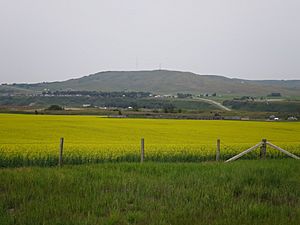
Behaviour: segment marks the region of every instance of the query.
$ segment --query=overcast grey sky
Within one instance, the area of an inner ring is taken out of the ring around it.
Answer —
[[[0,0],[0,82],[30,82],[63,80],[108,70],[145,70],[158,69],[160,64],[163,69],[190,71],[201,74],[216,74],[234,77],[252,79],[300,79],[300,0],[294,0],[68,0]]]

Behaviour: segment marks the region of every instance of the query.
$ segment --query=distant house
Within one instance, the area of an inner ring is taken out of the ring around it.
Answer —
[[[298,120],[297,117],[291,116],[290,117],[289,116],[287,120],[291,121],[295,121]]]
[[[274,116],[276,115],[271,115],[270,117],[269,115],[269,120],[272,121],[279,121],[280,119],[281,118]]]
[[[270,117],[269,115],[269,120],[273,120],[277,117],[275,115],[271,115]]]
[[[91,107],[91,104],[84,104],[82,105],[84,108]]]

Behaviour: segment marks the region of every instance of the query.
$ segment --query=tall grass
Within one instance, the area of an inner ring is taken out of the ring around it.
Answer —
[[[298,225],[300,220],[300,163],[295,160],[268,160],[266,161],[241,161],[230,164],[218,164],[214,163],[194,164],[165,163],[161,164],[146,163],[142,165],[133,163],[129,164],[123,163],[113,164],[109,163],[97,165],[68,166],[61,168],[32,168],[0,169],[0,225],[61,224],[67,225],[92,224],[137,224],[146,225],[150,224],[163,225],[167,224],[180,225],[184,224],[223,225],[251,225],[255,224],[274,225]]]

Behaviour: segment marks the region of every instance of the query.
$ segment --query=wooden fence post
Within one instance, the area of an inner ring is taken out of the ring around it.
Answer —
[[[262,139],[262,144],[260,150],[260,158],[262,159],[266,159],[266,149],[267,145],[266,147],[267,140],[266,139]]]
[[[63,163],[63,152],[64,138],[60,138],[60,145],[59,160],[59,167],[61,167]]]
[[[141,141],[141,163],[145,162],[144,161],[144,138],[142,138]]]
[[[217,143],[216,156],[216,161],[219,161],[220,159],[220,139],[217,139]]]

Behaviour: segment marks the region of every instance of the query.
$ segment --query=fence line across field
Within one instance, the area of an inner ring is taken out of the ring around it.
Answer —
[[[300,159],[300,157],[297,156],[267,141],[267,139],[262,139],[262,141],[253,146],[238,154],[225,161],[226,163],[234,161],[242,157],[242,156],[251,152],[259,147],[260,147],[260,158],[262,159],[266,159],[267,145],[295,159]],[[59,159],[58,164],[60,168],[63,164],[63,155],[64,141],[64,137],[60,138]],[[145,139],[141,137],[140,148],[140,163],[143,163],[145,158]],[[216,149],[216,159],[217,163],[220,159],[221,149],[221,140],[217,138]]]
[[[267,146],[279,151],[284,154],[295,159],[300,159],[297,155],[291,153],[284,149],[273,144],[265,139],[262,139],[262,141],[240,153],[226,160],[225,162],[231,162],[236,160],[260,147],[260,156],[261,160],[266,158]],[[58,166],[62,167],[63,163],[64,138],[62,137],[60,140],[59,149]],[[145,160],[145,139],[141,137],[140,146],[140,161],[142,164]],[[220,162],[221,150],[221,140],[217,138],[216,145],[215,160]],[[49,144],[53,145],[53,143],[45,142],[41,142],[39,143],[35,142],[33,143],[14,143],[17,144]],[[71,142],[68,144],[81,144],[79,145],[90,144],[88,143],[77,143]],[[106,145],[107,143],[99,143],[91,142],[91,144],[96,144],[100,145],[104,144]],[[109,143],[111,145],[118,145],[121,143]],[[194,143],[193,145],[197,146],[201,146],[201,144],[198,144]],[[0,143],[5,145],[10,144],[14,144],[12,143]],[[131,145],[138,146],[138,144],[129,144]],[[167,150],[169,151],[163,151],[166,152],[171,152],[171,150]],[[206,144],[202,144],[206,146],[208,145]],[[191,145],[191,144],[190,143],[186,145]],[[154,144],[149,144],[150,146]],[[212,144],[211,147],[213,146]]]
[[[139,145],[138,141],[141,139],[136,139],[136,142],[127,143],[123,142],[117,142],[113,143],[105,142],[99,142],[79,141],[75,142],[73,141],[69,141],[65,144],[72,145],[98,145],[100,146],[105,145],[109,145],[113,146],[116,145],[135,146],[139,146]],[[0,142],[0,146],[3,145],[57,145],[57,139],[56,137],[53,141],[49,142],[50,141],[44,142]],[[214,146],[214,144],[212,143],[192,143],[182,142],[184,143],[180,143],[180,145],[185,146]],[[152,142],[148,145],[157,145],[161,146],[168,145],[178,145],[178,143],[176,142],[158,143],[157,144],[155,140],[153,141],[152,139]],[[248,143],[242,143],[245,144],[250,144]]]

